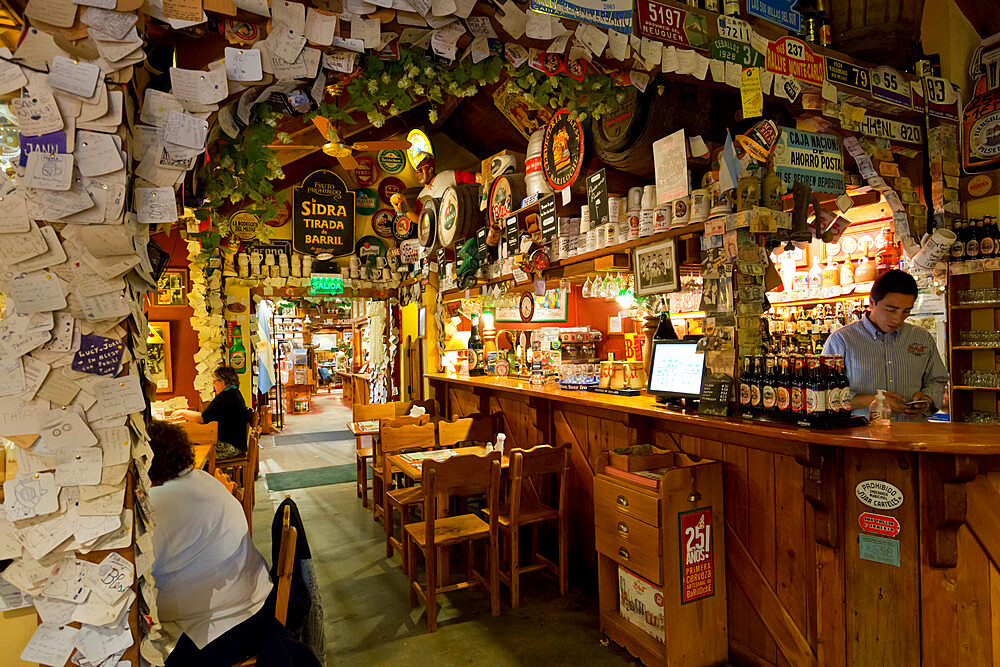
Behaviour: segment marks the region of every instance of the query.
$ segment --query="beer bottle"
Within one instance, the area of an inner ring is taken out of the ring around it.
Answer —
[[[980,255],[984,258],[989,258],[997,255],[997,248],[994,229],[995,224],[991,216],[987,216],[984,220],[982,233],[979,244]]]
[[[485,357],[482,338],[479,333],[478,320],[472,322],[471,331],[468,343],[469,355],[469,376],[480,376],[485,375]]]
[[[790,412],[790,390],[789,357],[786,355],[781,355],[778,359],[779,372],[778,373],[778,378],[775,384],[776,402],[776,411],[784,413]]]
[[[825,413],[826,407],[826,393],[823,378],[821,365],[819,356],[811,355],[807,359],[807,377],[805,387],[805,412],[811,417],[821,416]]]
[[[846,374],[846,367],[843,355],[837,355],[836,360],[838,375],[837,382],[840,389],[840,410],[841,414],[846,416],[852,414],[851,399],[851,392],[849,379]]]
[[[790,411],[796,415],[802,415],[805,411],[805,395],[806,383],[804,374],[805,358],[801,355],[793,357],[793,375],[790,384],[790,402],[791,406]]]
[[[242,341],[241,325],[234,325],[232,336],[232,343],[229,349],[229,365],[235,369],[240,374],[245,373],[247,368],[247,357],[246,350]]]
[[[753,380],[751,367],[752,357],[746,356],[743,360],[743,369],[740,378],[740,387],[739,400],[741,410],[745,412],[750,410],[752,391],[751,387]]]
[[[761,412],[762,406],[762,389],[763,373],[761,357],[754,357],[753,381],[751,385],[751,409],[755,412]]]
[[[956,220],[954,224],[953,231],[956,236],[956,240],[952,245],[950,251],[950,261],[962,261],[964,254],[964,237],[965,233],[964,228],[964,222],[961,220]]]
[[[766,356],[766,364],[764,376],[762,384],[762,406],[764,412],[770,413],[775,411],[776,401],[776,372],[775,374],[776,358],[772,355]]]
[[[970,260],[979,259],[979,235],[978,228],[975,220],[970,220],[966,229],[965,252],[965,258]]]

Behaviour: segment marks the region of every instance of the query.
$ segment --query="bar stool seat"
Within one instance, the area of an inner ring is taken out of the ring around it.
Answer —
[[[490,525],[474,514],[465,514],[457,516],[437,519],[434,526],[434,541],[439,546],[446,546],[481,537],[489,537]],[[408,536],[414,540],[419,547],[424,548],[427,544],[426,526],[424,522],[405,524],[405,530]]]
[[[560,512],[556,509],[546,505],[537,500],[526,503],[522,502],[518,524],[523,526],[546,521],[558,520]],[[498,517],[498,522],[501,527],[509,527],[512,520],[510,506],[501,507]]]

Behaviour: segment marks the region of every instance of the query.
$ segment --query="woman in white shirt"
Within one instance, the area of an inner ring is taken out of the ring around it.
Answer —
[[[150,494],[155,523],[152,533],[155,560],[152,571],[157,591],[158,616],[171,651],[166,665],[216,665],[231,664],[256,654],[262,629],[270,627],[274,612],[273,600],[266,604],[272,588],[265,561],[252,543],[242,506],[216,478],[201,470],[193,469],[193,454],[187,436],[179,426],[155,420],[148,429],[154,456],[149,473],[153,485]]]

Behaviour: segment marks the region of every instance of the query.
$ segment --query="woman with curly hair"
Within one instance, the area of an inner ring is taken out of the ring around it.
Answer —
[[[218,422],[218,442],[216,446],[216,461],[239,457],[247,452],[247,426],[250,422],[251,411],[247,407],[239,388],[239,375],[233,367],[223,365],[216,368],[213,374],[213,387],[217,395],[202,412],[185,409],[174,410],[169,416],[170,421],[185,420],[200,423]]]
[[[155,515],[155,527],[152,532],[154,560],[152,572],[158,592],[157,603],[160,621],[173,647],[167,665],[232,664],[253,654],[257,643],[248,641],[273,617],[273,604],[265,605],[272,588],[265,561],[251,541],[242,506],[217,479],[202,470],[192,468],[194,459],[190,442],[180,426],[154,420],[148,429],[153,456],[149,472],[153,487],[149,494]]]

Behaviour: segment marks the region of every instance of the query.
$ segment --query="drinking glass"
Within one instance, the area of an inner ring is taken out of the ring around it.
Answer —
[[[591,298],[592,294],[592,286],[591,282],[590,277],[588,277],[582,289],[582,297],[587,299]]]

